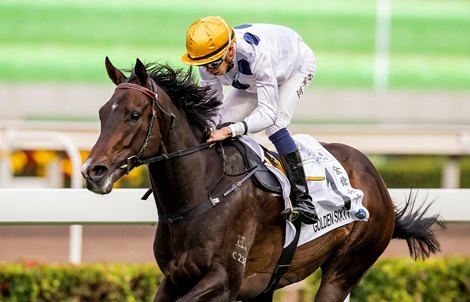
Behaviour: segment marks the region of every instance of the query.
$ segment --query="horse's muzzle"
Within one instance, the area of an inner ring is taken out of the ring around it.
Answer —
[[[106,166],[102,165],[97,165],[93,166],[88,166],[85,172],[84,176],[87,181],[90,180],[96,183],[99,183],[108,173],[108,169]]]
[[[82,168],[81,174],[85,180],[85,187],[89,190],[97,194],[105,194],[109,193],[106,185],[104,184],[106,181],[109,169],[103,165],[89,165],[85,164]]]

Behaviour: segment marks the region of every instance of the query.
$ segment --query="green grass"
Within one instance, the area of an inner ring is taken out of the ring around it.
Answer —
[[[263,22],[287,25],[298,31],[315,51],[318,62],[318,71],[314,87],[350,87],[371,88],[373,83],[375,0],[331,1],[309,0],[283,1],[256,1],[240,0],[236,2],[205,0],[195,1],[113,0],[91,1],[28,0],[18,1],[0,0],[0,81],[89,82],[99,83],[108,81],[104,67],[104,57],[108,55],[116,66],[130,68],[138,57],[146,62],[158,60],[181,66],[180,59],[185,50],[184,46],[186,29],[197,18],[208,15],[222,15],[233,25],[251,22]],[[470,84],[470,3],[466,0],[393,0],[393,6],[390,56],[390,84],[392,88],[443,89],[468,89]]]

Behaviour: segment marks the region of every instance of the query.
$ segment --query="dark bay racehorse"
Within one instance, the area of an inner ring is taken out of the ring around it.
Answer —
[[[198,87],[191,71],[175,70],[166,65],[152,64],[146,66],[137,59],[133,72],[128,78],[106,58],[106,67],[109,77],[117,86],[110,100],[100,108],[101,133],[82,170],[88,189],[99,194],[110,193],[115,182],[135,166],[147,163],[159,217],[154,244],[155,258],[165,277],[155,297],[155,301],[271,301],[271,295],[258,296],[265,290],[282,251],[285,223],[279,214],[284,207],[280,196],[260,189],[253,183],[238,151],[229,144],[205,144],[214,117],[220,102],[208,96],[205,89]],[[440,249],[431,226],[440,223],[437,217],[423,217],[427,208],[414,210],[411,197],[400,211],[395,208],[385,184],[368,158],[356,149],[342,144],[324,144],[327,150],[340,161],[348,173],[352,186],[363,191],[365,196],[363,202],[371,214],[368,222],[352,222],[297,248],[290,267],[280,280],[277,288],[302,280],[320,267],[322,271],[321,285],[316,296],[316,301],[343,301],[385,249],[392,238],[406,239],[412,256],[426,258]],[[221,194],[234,187],[226,197]]]

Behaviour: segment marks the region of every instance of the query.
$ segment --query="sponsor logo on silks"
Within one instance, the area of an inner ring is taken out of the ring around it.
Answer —
[[[355,217],[359,219],[363,219],[366,218],[366,213],[364,209],[360,209],[355,213]]]
[[[345,220],[351,219],[351,213],[344,207],[343,207],[339,209],[328,213],[320,217],[318,221],[314,224],[313,225],[313,231],[316,233],[328,228],[329,229]]]

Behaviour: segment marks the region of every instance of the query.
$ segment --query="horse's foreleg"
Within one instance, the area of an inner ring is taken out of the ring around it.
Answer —
[[[186,294],[176,301],[179,302],[196,302],[200,301],[209,302],[221,302],[234,301],[240,285],[238,285],[238,289],[230,288],[235,286],[229,282],[228,273],[221,265],[211,271],[207,274]]]

